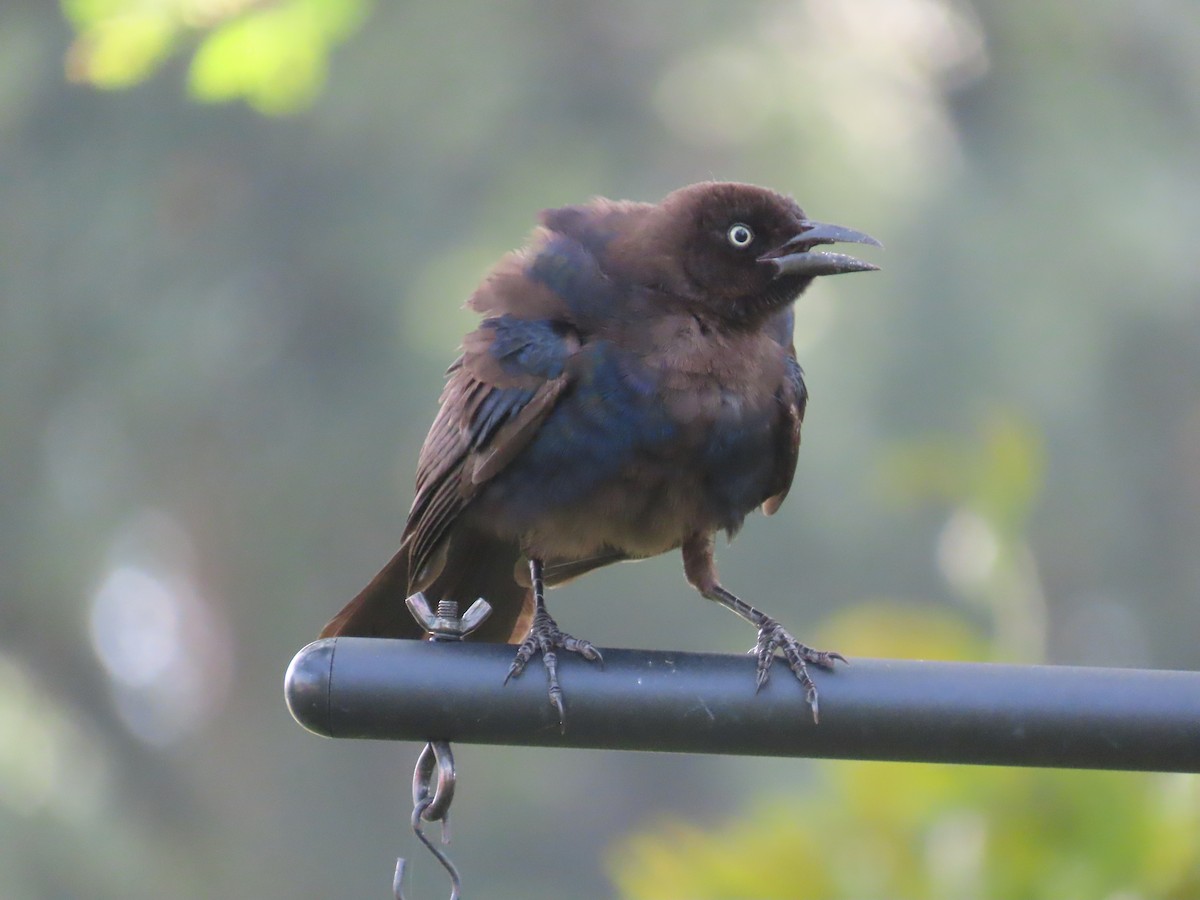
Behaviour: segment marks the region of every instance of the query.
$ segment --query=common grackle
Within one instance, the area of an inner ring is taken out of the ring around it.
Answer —
[[[817,276],[876,269],[875,265],[815,247],[840,242],[879,245],[862,232],[809,220],[796,202],[769,189],[738,183],[699,183],[675,191],[658,204],[603,200],[545,211],[525,248],[502,257],[467,303],[484,320],[463,340],[462,355],[451,365],[437,415],[420,454],[413,502],[399,550],[383,570],[325,628],[321,636],[417,637],[421,630],[403,603],[414,592],[467,604],[484,596],[495,610],[475,639],[521,642],[508,676],[519,675],[535,653],[541,655],[561,722],[564,712],[556,665],[558,648],[600,661],[598,649],[561,631],[545,607],[544,586],[555,586],[601,566],[681,549],[686,580],[705,597],[727,607],[757,627],[757,684],[763,686],[777,650],[799,678],[816,720],[817,692],[805,664],[831,667],[841,654],[813,649],[795,640],[779,623],[722,587],[714,563],[714,536],[723,529],[732,537],[755,506],[772,515],[785,499],[793,478],[808,392],[792,346],[793,301]]]

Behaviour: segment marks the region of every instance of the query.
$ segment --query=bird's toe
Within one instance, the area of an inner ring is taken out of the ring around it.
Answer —
[[[757,643],[754,651],[757,657],[756,691],[761,689],[768,679],[771,665],[778,651],[782,654],[792,672],[805,690],[805,696],[815,723],[819,720],[818,690],[807,668],[809,663],[825,669],[832,669],[837,661],[847,662],[839,652],[817,650],[798,641],[776,621],[767,617],[760,626]]]
[[[603,667],[603,659],[599,650],[589,641],[578,639],[560,629],[552,617],[542,609],[536,613],[528,634],[519,647],[505,679],[505,684],[513,677],[519,676],[536,653],[541,656],[547,675],[549,701],[558,713],[560,728],[565,729],[565,709],[562,688],[558,678],[557,653],[559,649],[578,654],[588,661],[600,663]]]

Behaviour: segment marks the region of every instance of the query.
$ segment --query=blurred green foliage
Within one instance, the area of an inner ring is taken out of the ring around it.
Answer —
[[[369,0],[162,0],[150,3],[139,0],[62,0],[63,10],[78,34],[67,55],[67,73],[72,79],[108,89],[129,87],[149,77],[174,53],[185,47],[194,51],[187,76],[192,97],[208,103],[242,99],[261,112],[269,114],[293,113],[310,105],[324,85],[330,51],[360,27],[369,9]]]
[[[1039,436],[1031,424],[1012,412],[993,412],[985,421],[976,440],[965,440],[959,435],[932,435],[900,442],[890,448],[884,462],[885,489],[901,504],[912,505],[918,502],[932,500],[965,507],[984,519],[995,529],[1000,540],[1009,542],[1021,539],[1025,535],[1043,479],[1044,453]]]
[[[936,543],[936,559],[942,575],[967,604],[975,605],[986,617],[996,658],[1011,662],[1045,662],[1047,627],[1044,590],[1028,534],[1043,485],[1045,461],[1041,438],[1031,423],[1012,411],[990,411],[975,435],[934,434],[895,442],[881,453],[882,494],[905,510],[933,504],[946,518]]]
[[[1196,776],[954,767],[912,764],[844,763],[819,766],[810,790],[756,800],[739,818],[707,828],[677,818],[623,839],[609,856],[622,897],[692,900],[730,900],[734,898],[948,900],[1003,898],[1010,900],[1091,900],[1108,897],[1184,900],[1200,893],[1200,849],[1194,836],[1200,824],[1200,781]]]
[[[862,228],[886,241],[883,273],[816,285],[797,306],[796,342],[812,392],[796,485],[780,516],[750,520],[736,545],[719,551],[724,580],[806,638],[847,653],[1196,668],[1200,625],[1200,268],[1193,246],[1200,220],[1200,12],[1195,1],[983,4],[962,0],[674,0],[596,4],[187,0],[9,0],[0,14],[0,724],[0,863],[5,898],[351,897],[385,894],[395,856],[417,850],[405,836],[414,748],[317,740],[286,715],[278,685],[288,659],[391,553],[402,527],[417,452],[468,316],[459,305],[493,259],[521,242],[539,210],[600,194],[649,200],[700,178],[751,180],[794,194],[813,215]],[[725,883],[734,894],[808,883],[814,895],[1033,896],[1195,896],[1195,784],[1192,779],[460,747],[453,852],[472,895],[605,897],[613,890],[598,847],[622,846],[614,868],[626,893]],[[695,599],[673,558],[604,570],[552,595],[560,623],[599,644],[742,652],[751,638],[742,624]],[[412,896],[445,892],[436,867],[414,866]]]

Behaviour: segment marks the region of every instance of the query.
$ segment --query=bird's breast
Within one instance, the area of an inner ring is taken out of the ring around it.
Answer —
[[[737,528],[746,514],[764,500],[774,467],[772,435],[779,415],[769,352],[718,358],[667,347],[667,352],[638,353],[602,339],[581,348],[572,387],[563,395],[526,449],[489,486],[480,499],[480,512],[506,525],[529,548],[548,557],[577,558],[616,548],[631,556],[651,556],[674,548],[693,532]],[[777,346],[778,368],[782,372],[782,349]]]

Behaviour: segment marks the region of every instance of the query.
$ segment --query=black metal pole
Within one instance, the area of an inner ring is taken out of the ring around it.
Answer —
[[[821,702],[821,724],[814,724],[800,687],[782,663],[775,666],[769,683],[756,696],[754,658],[723,655],[604,649],[604,669],[564,653],[558,662],[566,701],[566,730],[562,733],[539,666],[503,685],[513,650],[507,645],[338,638],[317,641],[299,651],[288,670],[284,691],[294,718],[310,731],[334,737],[524,745],[771,756],[798,756],[1033,766],[1200,772],[1200,672],[979,664],[859,659],[832,672],[815,671]]]

